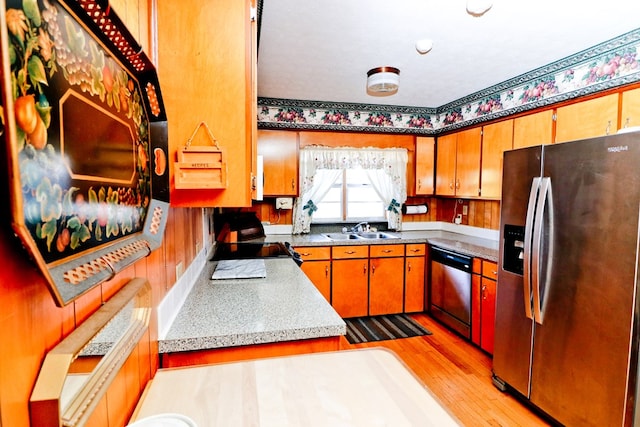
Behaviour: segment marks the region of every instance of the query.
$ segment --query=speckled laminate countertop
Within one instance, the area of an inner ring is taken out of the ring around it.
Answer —
[[[412,243],[426,243],[462,253],[471,256],[486,259],[494,262],[498,262],[498,241],[486,239],[448,231],[430,230],[423,231],[413,231],[391,232],[391,234],[399,236],[401,239],[341,240],[332,240],[321,234],[309,234],[293,235],[289,234],[269,235],[264,240],[268,242],[283,241],[290,242],[292,246],[321,246],[342,245]]]
[[[212,261],[207,263],[164,339],[159,341],[159,353],[177,352],[315,338],[338,336],[346,333],[346,324],[319,292],[293,260],[286,258],[265,258],[266,278],[211,280],[217,262]]]

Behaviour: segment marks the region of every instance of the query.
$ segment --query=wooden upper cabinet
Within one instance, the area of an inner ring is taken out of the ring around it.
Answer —
[[[258,130],[258,155],[263,156],[264,178],[264,187],[263,185],[264,196],[298,196],[298,133],[289,131],[267,130]]]
[[[171,177],[170,192],[172,206],[184,207],[188,206],[239,207],[251,205],[253,168],[255,163],[255,138],[257,99],[255,88],[255,44],[256,24],[251,15],[252,4],[250,0],[228,2],[205,0],[186,0],[178,7],[170,2],[160,1],[156,4],[157,32],[157,69],[168,120],[169,144],[168,151]],[[222,189],[175,189],[177,150],[186,145],[190,137],[202,122],[208,126],[223,153],[223,159],[226,163],[226,187]]]
[[[482,130],[479,126],[459,132],[457,142],[456,171],[456,196],[461,197],[478,197],[480,189],[481,141]]]
[[[600,97],[557,108],[556,115],[556,143],[569,141],[593,137],[603,136],[617,133],[618,113],[618,104],[619,94],[616,93]]]
[[[435,155],[435,137],[417,137],[415,154],[416,158],[415,162],[416,166],[415,187],[416,188],[415,195],[434,195],[434,177]]]
[[[451,134],[445,135],[438,138],[437,144],[436,167],[436,195],[467,197],[478,197],[480,189],[481,130],[480,126]]]
[[[456,166],[456,157],[457,133],[437,137],[436,176],[435,189],[436,195],[455,196]]]
[[[640,126],[640,88],[622,92],[621,124],[621,128]]]
[[[482,146],[481,187],[480,196],[485,199],[500,199],[501,195],[501,188],[503,157],[503,153],[512,148],[513,140],[513,120],[510,119],[492,124],[483,127]]]
[[[535,113],[513,119],[513,148],[515,149],[538,145],[552,144],[553,140],[554,110],[547,110]]]

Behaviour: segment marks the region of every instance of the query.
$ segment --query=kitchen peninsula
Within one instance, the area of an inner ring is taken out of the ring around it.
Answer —
[[[266,278],[210,280],[217,265],[215,261],[207,262],[166,336],[158,341],[163,367],[167,367],[243,359],[252,357],[332,350],[338,350],[339,337],[346,333],[346,324],[327,302],[291,258],[265,258]]]

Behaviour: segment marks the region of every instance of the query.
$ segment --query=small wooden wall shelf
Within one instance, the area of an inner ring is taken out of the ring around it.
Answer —
[[[201,122],[196,128],[193,134],[185,146],[178,149],[178,160],[175,164],[175,189],[223,189],[227,187],[227,183],[226,164],[223,153],[217,145],[217,141],[213,136],[206,123]],[[206,130],[206,135],[208,139],[213,145],[192,145],[194,139],[202,127]]]

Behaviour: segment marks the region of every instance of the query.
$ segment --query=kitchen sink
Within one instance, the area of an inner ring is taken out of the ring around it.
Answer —
[[[343,240],[356,239],[360,239],[360,237],[356,234],[358,233],[325,233],[324,236],[332,240]]]
[[[384,232],[351,232],[349,233],[328,233],[322,234],[326,237],[330,239],[335,241],[352,240],[364,240],[387,239],[399,239],[399,236],[390,233]]]
[[[366,239],[399,239],[399,236],[385,232],[361,232],[356,234],[361,238]]]

